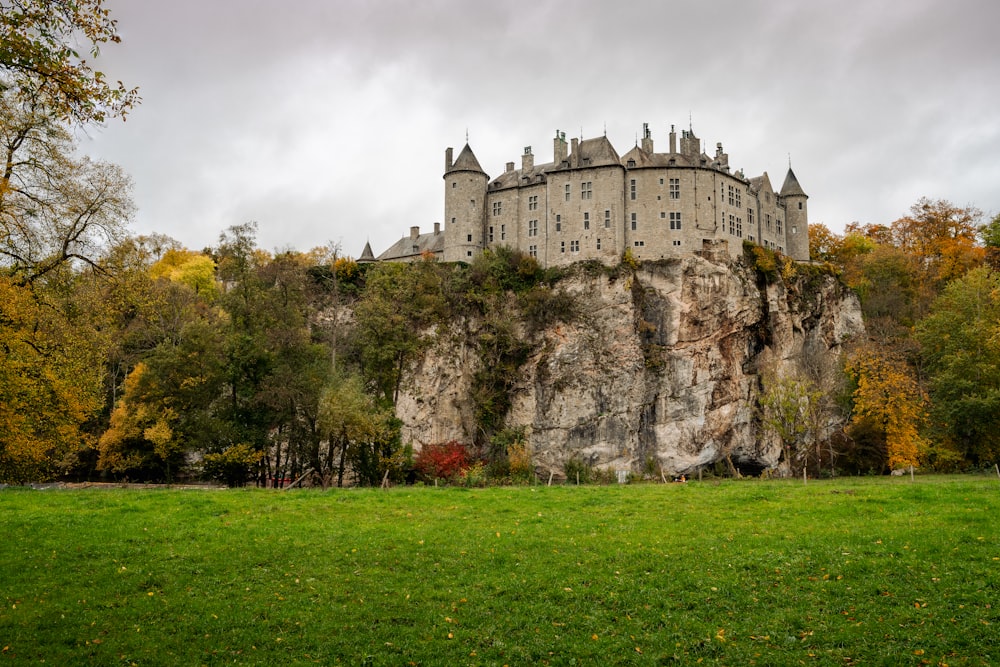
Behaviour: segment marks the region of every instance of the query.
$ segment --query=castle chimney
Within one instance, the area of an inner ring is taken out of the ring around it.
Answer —
[[[513,162],[507,162],[506,165],[505,172],[508,173],[513,171],[515,163]]]
[[[522,171],[527,172],[532,170],[534,165],[533,158],[530,145],[524,148],[524,152],[522,156]]]
[[[410,238],[416,240],[419,235],[419,226],[411,226],[410,229]]]
[[[649,129],[648,123],[643,123],[643,136],[641,146],[643,151],[647,153],[653,153],[653,141],[651,137],[651,133]]]
[[[434,232],[433,232],[435,236],[440,234],[440,222],[435,222],[434,225]]]
[[[669,136],[669,149],[671,154],[675,154],[677,152],[676,147],[677,149],[676,142],[677,138],[674,125],[671,125],[671,130]]]
[[[453,147],[447,147],[445,154],[445,172],[450,171],[453,165]]]
[[[553,147],[554,163],[557,167],[567,158],[567,145],[565,139],[565,133],[558,130],[556,130],[556,136],[553,142]]]
[[[575,137],[571,139],[571,144],[570,165],[573,169],[579,166],[579,153],[578,149],[579,145],[579,140]]]

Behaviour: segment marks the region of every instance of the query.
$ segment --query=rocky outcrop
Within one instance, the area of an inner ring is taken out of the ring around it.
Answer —
[[[652,462],[671,474],[687,473],[727,458],[746,473],[779,467],[782,447],[762,432],[757,416],[764,369],[780,375],[802,375],[837,362],[843,343],[864,333],[858,299],[834,277],[812,270],[800,270],[795,280],[766,283],[755,269],[721,256],[708,254],[644,264],[634,271],[577,271],[558,286],[574,296],[578,315],[569,322],[522,334],[531,339],[533,351],[514,380],[507,425],[524,427],[540,475],[561,475],[565,461],[575,456],[596,467],[641,472]],[[397,416],[403,421],[403,440],[419,446],[450,439],[472,443],[477,435],[471,395],[479,361],[473,337],[477,322],[464,321],[437,335],[435,344],[407,372],[397,404]]]

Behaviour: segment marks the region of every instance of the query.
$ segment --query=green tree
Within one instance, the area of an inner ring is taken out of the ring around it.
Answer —
[[[321,477],[324,488],[332,483],[334,470],[336,472],[337,486],[342,486],[347,466],[350,462],[360,484],[374,485],[381,481],[381,475],[399,463],[395,458],[399,450],[398,425],[390,409],[379,407],[365,391],[360,376],[335,373],[324,389],[319,404],[319,419],[325,438],[325,451],[318,445],[313,449],[310,459],[313,470]]]
[[[355,340],[363,376],[375,388],[382,400],[394,404],[397,398],[405,366],[431,342],[434,331],[434,326],[441,318],[447,305],[442,266],[429,258],[412,264],[384,263],[375,266],[366,274],[366,286],[355,308]]]
[[[956,451],[972,463],[982,465],[996,462],[1000,457],[1000,275],[983,266],[950,283],[935,301],[928,316],[917,325],[916,336],[921,345],[922,356],[929,379],[932,402],[931,416],[935,434],[941,439],[946,451]]]

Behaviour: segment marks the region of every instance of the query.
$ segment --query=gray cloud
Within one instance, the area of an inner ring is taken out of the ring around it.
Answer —
[[[556,128],[572,136],[606,133],[621,153],[629,149],[645,121],[663,147],[670,124],[692,125],[710,148],[723,141],[733,164],[754,175],[766,170],[779,185],[790,157],[810,200],[811,217],[838,230],[850,221],[888,222],[902,215],[919,196],[948,199],[996,213],[1000,208],[1000,123],[997,119],[1000,46],[991,33],[1000,22],[1000,5],[972,0],[891,2],[597,2],[338,2],[303,0],[281,6],[256,0],[156,3],[109,2],[125,41],[102,54],[102,67],[110,75],[140,86],[145,101],[124,124],[113,122],[84,141],[82,149],[122,164],[136,181],[137,232],[166,232],[193,248],[210,245],[227,226],[257,219],[263,247],[304,249],[334,241],[356,256],[367,239],[379,251],[415,225],[428,227],[441,217],[443,148],[463,144],[466,131],[484,169],[495,175],[527,145],[547,160]]]

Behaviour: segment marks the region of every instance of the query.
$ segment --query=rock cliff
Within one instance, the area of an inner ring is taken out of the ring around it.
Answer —
[[[781,376],[802,376],[821,368],[836,368],[843,343],[864,333],[858,299],[833,277],[814,270],[799,271],[796,279],[767,282],[757,270],[715,252],[645,264],[633,271],[577,270],[557,286],[573,295],[577,315],[570,321],[535,330],[519,323],[520,333],[531,341],[531,352],[513,382],[506,424],[525,429],[539,476],[561,475],[565,461],[574,456],[595,467],[642,472],[653,462],[669,474],[689,473],[727,458],[746,474],[783,466],[781,445],[762,431],[758,415],[764,369]],[[416,446],[453,439],[472,443],[477,437],[472,393],[475,374],[480,362],[473,336],[479,323],[467,320],[455,323],[406,373],[397,403],[397,415],[403,422],[403,440]],[[835,427],[836,415],[830,415],[827,426]]]

